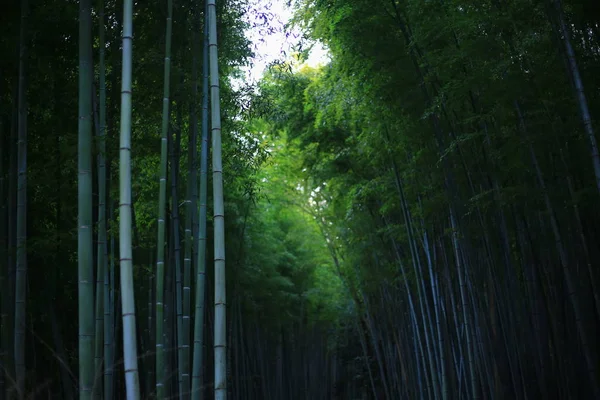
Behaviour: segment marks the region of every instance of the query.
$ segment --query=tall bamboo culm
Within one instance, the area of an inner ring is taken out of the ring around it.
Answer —
[[[92,88],[93,72],[92,65],[91,0],[80,0],[79,31],[79,118],[78,127],[79,133],[78,148],[78,283],[79,327],[79,399],[91,399],[94,373],[94,365],[93,361],[94,353],[93,343],[94,337],[94,288],[92,226],[92,110]]]
[[[140,400],[138,365],[134,293],[132,251],[132,210],[131,187],[131,106],[132,84],[132,38],[133,33],[132,24],[133,0],[124,0],[123,23],[123,41],[121,107],[120,130],[120,169],[119,236],[121,293],[123,336],[124,368],[127,400]]]
[[[214,363],[215,373],[214,390],[215,400],[225,400],[227,396],[226,371],[226,339],[227,335],[226,328],[226,290],[224,220],[223,185],[222,172],[221,141],[220,95],[219,86],[216,16],[216,5],[215,0],[208,0],[209,47],[211,102],[212,165],[213,171],[213,202],[214,212],[213,216],[214,232],[214,259],[215,287],[214,304],[215,308],[214,331]]]
[[[204,337],[205,284],[206,272],[206,249],[207,227],[207,181],[208,159],[208,98],[209,94],[208,85],[208,74],[209,70],[208,63],[208,23],[209,19],[208,12],[208,3],[204,11],[204,28],[202,69],[203,78],[202,91],[202,130],[200,164],[200,174],[199,207],[198,211],[199,223],[197,249],[197,256],[195,304],[192,385],[192,399],[201,400],[203,396],[202,383],[203,385]]]
[[[159,182],[159,197],[157,251],[156,278],[156,316],[155,320],[156,326],[156,360],[155,364],[156,372],[156,395],[157,399],[162,399],[166,398],[165,385],[164,329],[164,282],[165,240],[166,189],[167,161],[167,138],[169,121],[170,85],[170,64],[172,20],[172,0],[168,0],[168,11],[166,22],[166,33],[164,67],[163,105],[162,110],[161,149],[161,158]]]

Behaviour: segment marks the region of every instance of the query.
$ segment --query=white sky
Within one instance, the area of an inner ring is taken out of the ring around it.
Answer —
[[[251,27],[246,33],[247,38],[251,41],[255,56],[251,61],[251,67],[243,67],[248,83],[255,82],[260,79],[267,66],[272,62],[278,60],[289,60],[293,50],[293,46],[298,44],[300,40],[300,30],[296,28],[286,30],[285,26],[293,14],[293,10],[285,5],[286,0],[253,0],[251,2],[255,11],[244,16]],[[329,59],[327,50],[317,42],[311,50],[306,64],[313,67],[327,63]],[[263,13],[269,15],[271,20],[265,24],[259,17]]]

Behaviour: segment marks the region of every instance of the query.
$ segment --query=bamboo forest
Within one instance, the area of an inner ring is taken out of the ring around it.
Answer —
[[[0,9],[0,399],[367,400],[600,399],[600,2],[592,0],[3,0]],[[324,56],[312,63],[318,48]]]

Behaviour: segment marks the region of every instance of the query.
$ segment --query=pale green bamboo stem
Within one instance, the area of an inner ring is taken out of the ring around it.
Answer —
[[[197,56],[199,35],[197,23],[199,22],[199,7],[197,7],[194,14],[192,49],[192,100],[190,106],[190,120],[188,150],[188,175],[186,209],[185,236],[184,266],[183,299],[183,316],[184,342],[182,343],[183,349],[183,368],[182,375],[187,382],[186,393],[182,394],[186,400],[189,398],[191,389],[190,384],[190,324],[192,261],[193,255],[193,240],[194,234],[197,235],[197,230],[193,233],[193,221],[196,213],[195,210],[197,199],[197,176],[196,172],[197,136],[197,117],[196,108],[198,89]]]
[[[192,103],[190,110],[190,123],[188,147],[188,174],[186,208],[184,261],[183,282],[183,328],[182,359],[183,367],[181,372],[182,378],[185,382],[186,392],[180,395],[185,399],[189,398],[190,382],[189,360],[190,350],[190,312],[191,290],[192,236],[192,226],[193,212],[195,204],[192,201],[194,190],[197,185],[195,169],[196,142],[197,130],[196,108],[197,86],[196,47],[197,32],[194,28],[192,79],[193,80]]]
[[[120,275],[123,333],[123,343],[126,396],[127,400],[138,400],[140,397],[138,371],[136,326],[135,313],[132,250],[132,216],[131,181],[131,105],[132,83],[132,49],[133,31],[132,27],[133,7],[133,0],[124,0],[123,27],[122,87],[121,96],[120,143],[120,187],[119,220]]]
[[[156,360],[155,364],[156,380],[156,395],[157,399],[162,399],[166,398],[165,386],[165,373],[164,364],[165,360],[164,351],[164,269],[165,247],[165,230],[166,196],[167,154],[167,137],[169,120],[170,86],[170,68],[171,46],[172,18],[172,0],[168,0],[167,7],[166,32],[164,67],[163,101],[162,116],[161,145],[161,159],[159,183],[159,198],[157,252],[156,277]]]
[[[224,216],[221,140],[220,94],[219,87],[217,39],[216,14],[216,5],[215,0],[208,0],[209,18],[209,48],[210,70],[211,100],[212,165],[213,173],[213,197],[214,249],[215,291],[214,299],[215,309],[214,334],[214,355],[215,377],[214,390],[215,400],[225,400],[227,396],[226,373],[226,359],[227,355],[226,348],[226,292]]]
[[[183,283],[183,314],[182,318],[183,332],[182,352],[181,353],[183,367],[180,373],[185,386],[185,392],[179,394],[184,399],[189,398],[190,383],[189,364],[189,346],[190,324],[191,263],[192,251],[192,187],[196,184],[194,179],[196,175],[193,171],[194,167],[193,158],[193,154],[195,154],[195,127],[190,130],[191,135],[188,144],[189,148],[188,155],[188,177],[186,207],[184,260]]]
[[[197,271],[195,299],[194,340],[192,382],[192,399],[197,400],[203,399],[203,390],[204,332],[205,284],[206,270],[207,190],[208,150],[209,143],[208,138],[208,44],[208,4],[205,8],[203,59],[202,129],[200,164],[199,217],[199,222],[197,248]]]
[[[172,230],[173,256],[175,271],[175,299],[176,323],[176,341],[177,351],[175,356],[177,363],[177,380],[178,384],[179,398],[182,398],[182,393],[187,392],[185,379],[182,373],[183,371],[183,312],[182,297],[183,299],[182,274],[180,256],[181,251],[180,246],[179,204],[177,191],[179,171],[178,165],[181,135],[181,129],[177,129],[175,135],[176,137],[171,148],[171,166],[170,170],[171,180],[171,214]],[[182,115],[179,111],[177,115]],[[189,388],[189,380],[187,384]]]

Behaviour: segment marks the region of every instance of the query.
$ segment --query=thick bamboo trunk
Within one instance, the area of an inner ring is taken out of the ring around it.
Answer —
[[[120,169],[119,232],[119,243],[121,302],[123,331],[124,370],[127,400],[139,400],[140,396],[138,367],[133,272],[132,250],[131,187],[131,106],[132,76],[133,0],[124,0],[123,25],[123,54],[120,135]]]
[[[181,133],[181,129],[182,123],[175,132],[175,139],[171,148],[171,207],[172,233],[173,253],[175,280],[175,304],[176,316],[177,350],[176,354],[177,364],[178,397],[183,399],[189,389],[185,388],[189,386],[189,376],[184,376],[184,371],[183,322],[183,289],[181,261],[179,210],[178,188],[179,160]],[[180,107],[178,107],[179,122],[181,122],[181,117]]]
[[[107,257],[107,265],[104,278],[104,364],[103,390],[104,400],[112,400],[115,387],[117,366],[115,362],[116,347],[118,342],[118,309],[115,303],[115,289],[118,294],[118,286],[115,278],[116,250],[114,230],[110,230],[108,241],[109,253]],[[122,62],[120,52],[120,46],[122,42],[118,36],[121,32],[123,15],[123,0],[117,0],[114,5],[115,26],[111,38],[111,84],[110,103],[107,126],[113,134],[115,145],[119,132],[119,125],[117,120],[119,114],[120,98],[120,85],[118,79],[122,69]],[[107,190],[108,220],[115,221],[115,199],[110,197],[111,190]],[[107,162],[107,188],[112,188],[115,179],[112,164]],[[116,147],[117,146],[109,146],[111,156]]]
[[[206,271],[207,212],[207,206],[208,152],[209,148],[208,133],[208,98],[209,94],[208,79],[209,70],[208,61],[209,56],[208,51],[208,3],[206,3],[204,14],[204,33],[202,67],[202,130],[200,164],[200,183],[198,204],[193,206],[198,208],[198,218],[199,222],[197,244],[196,277],[195,304],[192,385],[192,399],[201,400],[203,396],[204,350],[204,339],[205,303],[206,293],[205,289]]]
[[[214,390],[215,400],[225,400],[227,396],[226,339],[227,332],[226,327],[226,291],[225,268],[225,247],[222,158],[219,76],[217,42],[216,0],[208,0],[209,21],[209,45],[211,101],[212,163],[213,178],[214,238],[215,295],[214,300],[215,307],[214,340],[215,384]]]
[[[158,232],[157,243],[156,280],[156,359],[155,363],[156,373],[156,395],[157,399],[162,400],[166,398],[165,386],[166,382],[165,371],[164,326],[165,258],[165,236],[167,181],[167,140],[169,124],[170,89],[171,43],[172,19],[172,1],[169,0],[167,4],[166,33],[165,46],[164,69],[163,101],[162,110],[161,155],[159,182]]]
[[[195,204],[192,199],[193,188],[196,184],[194,163],[195,147],[196,120],[194,111],[190,113],[190,125],[188,147],[188,170],[187,191],[185,205],[184,259],[183,270],[183,295],[182,326],[183,330],[182,355],[182,377],[185,382],[185,399],[189,398],[191,387],[189,360],[190,350],[190,318],[191,284],[192,242],[192,229],[193,211]],[[189,107],[195,110],[195,104]]]

